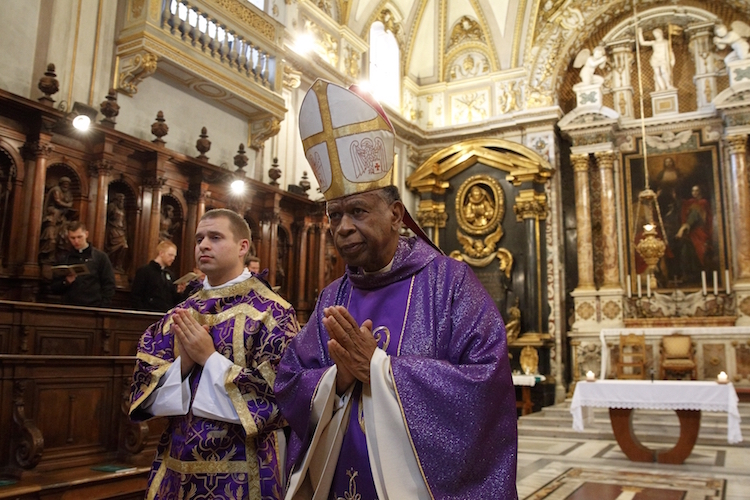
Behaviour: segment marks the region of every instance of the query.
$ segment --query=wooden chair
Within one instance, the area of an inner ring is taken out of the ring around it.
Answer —
[[[668,373],[677,374],[682,374],[689,373],[692,381],[697,379],[697,364],[695,358],[695,348],[689,335],[675,333],[670,335],[662,337],[660,348],[660,379],[666,379]]]
[[[620,335],[620,354],[616,369],[616,375],[618,379],[645,379],[645,364],[646,358],[645,335],[639,335],[631,333],[627,335]]]

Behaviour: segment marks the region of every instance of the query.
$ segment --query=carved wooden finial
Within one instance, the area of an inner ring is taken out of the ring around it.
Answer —
[[[156,121],[152,124],[151,129],[152,134],[157,137],[153,142],[159,145],[163,146],[166,142],[161,139],[168,134],[169,127],[165,122],[164,116],[162,111],[158,111]]]
[[[115,118],[119,113],[120,106],[117,102],[117,94],[115,89],[111,88],[105,98],[105,100],[100,103],[100,112],[106,117],[101,122],[102,125],[114,128],[116,123]]]
[[[248,158],[245,152],[245,147],[243,143],[240,143],[238,150],[237,155],[234,156],[234,165],[237,166],[237,172],[244,172],[244,168],[248,163]]]
[[[307,195],[307,191],[311,188],[311,184],[308,177],[307,171],[303,171],[302,177],[299,183],[299,185],[305,194],[306,197]]]
[[[211,146],[211,142],[208,138],[207,131],[207,127],[202,127],[200,136],[196,143],[196,148],[200,154],[197,158],[206,161],[208,160],[208,157],[204,154],[209,151]]]
[[[269,177],[271,178],[270,185],[277,187],[279,186],[278,180],[281,176],[281,170],[278,163],[278,158],[273,158],[272,165],[269,171]]]
[[[59,83],[56,77],[55,66],[53,63],[49,63],[43,77],[41,77],[38,83],[38,88],[45,94],[37,100],[48,106],[53,106],[55,101],[50,97],[59,91]]]

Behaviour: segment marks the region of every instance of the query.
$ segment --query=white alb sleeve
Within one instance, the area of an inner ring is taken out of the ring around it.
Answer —
[[[189,380],[189,376],[182,380],[181,371],[181,357],[178,356],[160,380],[157,387],[142,404],[141,408],[154,416],[178,416],[187,414],[190,404],[191,394]]]
[[[242,424],[232,401],[227,392],[225,384],[227,374],[233,363],[218,352],[214,352],[205,363],[201,377],[192,406],[192,411],[195,416],[237,424]]]

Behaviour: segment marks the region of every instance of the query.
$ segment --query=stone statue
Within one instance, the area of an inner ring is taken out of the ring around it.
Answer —
[[[124,271],[124,263],[128,247],[125,216],[125,195],[122,193],[115,193],[112,201],[108,204],[107,211],[106,239],[105,240],[104,250],[108,255],[115,270],[118,271]]]
[[[50,188],[45,198],[44,209],[44,217],[42,221],[42,227],[40,240],[39,259],[41,263],[54,263],[56,259],[56,254],[65,248],[65,229],[68,222],[77,219],[78,213],[73,207],[73,194],[70,189],[71,181],[69,177],[63,176],[59,180],[57,185]]]
[[[597,45],[592,54],[587,48],[580,51],[574,62],[574,68],[581,68],[579,73],[582,85],[600,84],[604,81],[603,77],[595,74],[596,68],[604,69],[607,61],[607,56],[604,47]]]
[[[651,47],[652,51],[651,57],[649,61],[653,69],[654,73],[655,91],[662,91],[674,88],[672,81],[672,69],[675,63],[675,58],[671,48],[669,40],[664,39],[663,31],[657,27],[652,32],[655,40],[649,41],[645,40],[643,36],[643,31],[640,27],[638,30],[639,43],[643,46]]]
[[[728,30],[726,26],[722,24],[716,26],[715,31],[714,42],[718,49],[722,50],[729,46],[733,49],[724,59],[725,65],[736,60],[742,60],[750,58],[750,45],[746,39],[750,34],[750,26],[741,21],[734,21],[731,25],[732,30]]]

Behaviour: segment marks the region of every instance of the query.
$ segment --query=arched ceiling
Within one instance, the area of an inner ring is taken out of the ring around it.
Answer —
[[[351,0],[351,6],[344,0],[338,0],[338,5],[332,6],[341,16],[341,22],[364,39],[368,39],[369,28],[372,22],[381,17],[381,11],[389,10],[395,23],[401,54],[402,69],[405,75],[423,85],[476,76],[511,68],[517,65],[518,53],[523,40],[516,28],[521,25],[523,16],[535,0]]]

